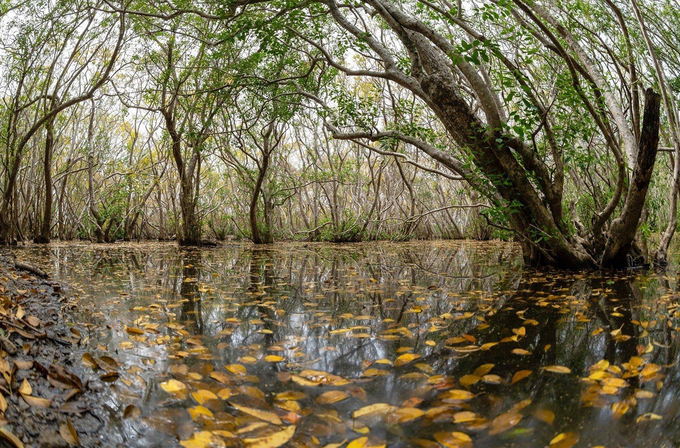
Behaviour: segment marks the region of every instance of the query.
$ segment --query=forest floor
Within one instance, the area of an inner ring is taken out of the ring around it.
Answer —
[[[88,377],[81,365],[73,364],[69,353],[81,342],[80,331],[66,322],[64,310],[70,305],[59,284],[39,277],[32,273],[15,267],[15,263],[7,256],[0,255],[0,374],[0,447],[44,447],[99,446],[102,435],[106,430],[107,407],[101,401],[101,390],[105,387],[98,378]]]

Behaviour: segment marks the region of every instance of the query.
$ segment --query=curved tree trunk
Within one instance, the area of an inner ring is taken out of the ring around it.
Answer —
[[[613,221],[610,230],[610,234],[606,244],[600,265],[604,267],[626,267],[629,263],[630,250],[638,228],[640,219],[644,206],[648,187],[652,176],[658,148],[659,138],[661,96],[650,89],[645,92],[645,106],[636,164],[633,177],[621,215]]]

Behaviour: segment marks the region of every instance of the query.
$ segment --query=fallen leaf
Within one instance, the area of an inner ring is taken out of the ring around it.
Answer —
[[[398,367],[408,364],[416,359],[420,358],[421,356],[417,354],[411,353],[405,353],[397,358],[394,363],[395,366]]]
[[[248,374],[246,369],[243,365],[237,364],[232,364],[224,366],[226,369],[233,374],[241,376]]]
[[[29,395],[29,397],[32,393],[32,388],[29,383],[27,379],[24,379],[21,385],[17,391],[23,395]]]
[[[544,368],[542,369],[553,373],[563,374],[567,374],[571,373],[571,369],[568,368],[564,366],[554,365],[550,366],[542,367]]]
[[[82,363],[87,366],[95,370],[99,368],[99,366],[92,355],[89,353],[84,353],[81,358]]]
[[[24,446],[20,439],[8,430],[3,427],[0,427],[0,438],[1,438],[8,442],[15,448],[24,448]]]
[[[208,390],[202,389],[192,393],[191,395],[197,403],[201,405],[210,400],[214,400],[218,399],[218,395]]]
[[[535,411],[534,411],[532,415],[539,420],[540,420],[550,425],[552,425],[554,421],[555,417],[555,415],[552,411],[545,409],[539,409]]]
[[[352,413],[353,418],[357,418],[368,417],[376,415],[384,415],[392,410],[396,407],[386,403],[376,403],[360,408]]]
[[[516,372],[513,376],[511,380],[511,384],[514,384],[529,376],[533,373],[531,370],[521,370]]]
[[[319,396],[316,400],[318,404],[331,404],[339,402],[349,398],[350,394],[346,392],[338,390],[333,390],[335,391],[330,391],[326,392]]]
[[[368,441],[368,437],[360,437],[358,438],[353,440],[348,444],[346,448],[364,448],[366,445]]]
[[[475,394],[466,390],[456,389],[454,390],[450,390],[445,392],[441,397],[442,399],[457,402],[461,402],[468,401],[475,397]]]
[[[66,422],[60,425],[59,432],[63,439],[71,446],[78,446],[80,443],[78,434],[70,420],[67,419]]]
[[[166,392],[172,394],[180,394],[186,392],[187,386],[183,383],[174,379],[170,379],[170,380],[160,383],[160,387]]]
[[[488,434],[494,435],[502,433],[515,426],[522,420],[523,416],[517,412],[507,412],[496,417],[491,423],[491,427]]]
[[[296,430],[296,426],[292,425],[284,428],[280,431],[274,433],[268,436],[256,438],[244,438],[243,441],[249,448],[276,448],[285,444],[291,440]]]
[[[393,413],[389,415],[389,418],[401,424],[410,422],[419,418],[423,416],[425,412],[420,409],[411,407],[397,408]]]
[[[192,435],[190,439],[180,441],[180,445],[186,448],[205,448],[211,446],[215,440],[215,439],[212,433],[208,431],[200,431]]]
[[[579,436],[578,433],[572,432],[565,433],[560,433],[550,441],[550,448],[569,448],[576,444],[579,440]]]
[[[473,444],[472,440],[469,435],[462,432],[436,432],[433,436],[435,440],[445,447],[450,448],[471,448]]]
[[[267,411],[260,410],[244,406],[231,402],[228,403],[238,410],[242,412],[255,417],[259,419],[279,426],[283,424],[281,420],[275,413]]]

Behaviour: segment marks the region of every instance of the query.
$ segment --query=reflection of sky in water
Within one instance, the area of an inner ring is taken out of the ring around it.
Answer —
[[[170,244],[117,245],[111,246],[69,245],[19,249],[22,256],[46,267],[48,257],[52,274],[70,285],[69,293],[75,296],[74,321],[87,324],[87,345],[73,355],[78,359],[87,350],[97,357],[108,354],[121,364],[121,378],[112,387],[106,403],[118,414],[130,403],[142,409],[142,419],[116,422],[123,428],[120,441],[131,446],[171,445],[200,429],[236,431],[245,424],[241,415],[223,401],[210,404],[215,420],[194,423],[185,409],[197,405],[191,400],[175,400],[158,386],[171,377],[185,382],[191,390],[206,389],[216,392],[226,386],[210,378],[211,371],[228,374],[235,401],[272,410],[272,395],[286,390],[302,390],[312,398],[302,400],[295,441],[300,446],[318,446],[353,438],[351,412],[367,404],[385,401],[397,406],[418,397],[420,409],[445,408],[445,412],[402,425],[383,421],[369,421],[374,439],[387,439],[389,446],[424,446],[436,431],[462,431],[472,435],[476,446],[546,446],[559,432],[578,432],[581,446],[663,446],[679,436],[673,420],[679,415],[676,317],[671,317],[676,300],[674,279],[651,273],[615,279],[598,272],[591,276],[521,271],[518,257],[512,246],[492,243],[413,242],[338,245],[282,244],[263,249],[240,243],[201,251],[180,249]],[[366,392],[365,403],[358,396],[332,405],[317,405],[314,398],[329,389],[304,387],[282,375],[308,369],[322,370],[346,378]],[[602,375],[624,377],[627,386],[603,394],[600,380],[582,380],[593,373],[589,368],[604,358],[614,366]],[[648,364],[662,366],[661,374],[647,378],[632,374],[622,366],[638,354]],[[441,401],[446,389],[470,389],[477,395],[470,403]],[[500,432],[495,431],[499,419],[520,403],[520,422]],[[461,386],[460,379],[491,363],[490,375],[469,386]],[[399,368],[388,364],[409,351],[421,357]],[[240,378],[227,372],[224,365],[242,363],[250,376]],[[479,417],[476,422],[454,423],[456,413],[471,411]],[[510,384],[514,372],[530,369],[531,375],[516,384]],[[569,367],[571,374],[550,373],[541,369],[553,365]],[[264,362],[266,355],[284,356],[285,362]],[[612,405],[629,407],[623,415],[614,416]],[[546,411],[556,414],[551,424],[538,417]],[[324,416],[329,411],[337,412],[338,423]],[[145,330],[141,336],[128,328]],[[663,417],[650,420],[650,412]]]

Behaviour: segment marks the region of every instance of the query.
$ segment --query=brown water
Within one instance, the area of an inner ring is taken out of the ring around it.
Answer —
[[[69,285],[74,323],[84,329],[81,347],[74,351],[74,362],[100,366],[93,376],[109,373],[105,399],[120,439],[104,441],[104,446],[222,446],[275,447],[285,442],[292,447],[383,447],[594,447],[673,447],[680,441],[680,375],[677,331],[680,323],[675,269],[664,275],[648,272],[570,274],[522,270],[517,249],[509,244],[458,242],[335,244],[281,244],[260,248],[241,243],[206,250],[185,250],[170,244],[80,245],[67,244],[17,249],[18,256],[40,265]]]

